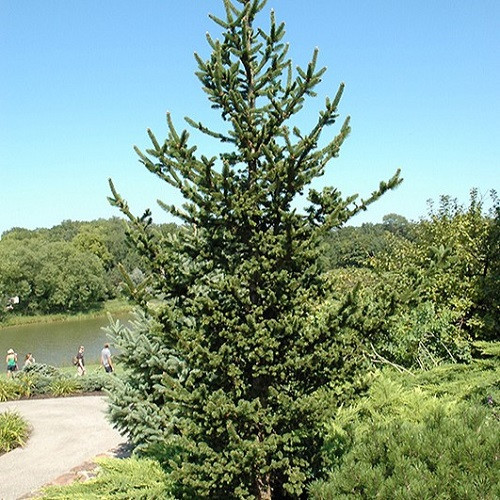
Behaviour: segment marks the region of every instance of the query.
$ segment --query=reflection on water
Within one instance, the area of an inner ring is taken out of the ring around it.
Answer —
[[[76,355],[79,345],[85,345],[85,360],[86,364],[98,363],[101,350],[105,342],[110,342],[112,353],[116,352],[107,334],[102,328],[109,325],[107,317],[96,318],[26,325],[0,328],[0,355],[3,362],[8,349],[13,348],[17,354],[20,367],[22,367],[26,353],[32,352],[37,362],[45,363],[57,366],[66,366],[71,364],[72,358]],[[121,314],[113,317],[126,324],[130,316]],[[1,367],[4,372],[5,366]]]

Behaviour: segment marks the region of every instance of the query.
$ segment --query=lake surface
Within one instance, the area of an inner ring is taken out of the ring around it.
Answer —
[[[107,332],[102,329],[110,323],[105,315],[104,317],[25,325],[0,328],[0,351],[1,361],[0,368],[4,372],[6,368],[5,359],[8,349],[12,348],[18,355],[18,365],[22,368],[26,353],[32,352],[37,362],[49,364],[55,366],[67,366],[72,364],[72,359],[76,354],[80,345],[85,345],[85,364],[99,363],[100,353],[105,342],[110,342],[112,354],[116,352],[108,336]],[[120,314],[112,317],[115,321],[117,319],[126,324],[131,315]]]

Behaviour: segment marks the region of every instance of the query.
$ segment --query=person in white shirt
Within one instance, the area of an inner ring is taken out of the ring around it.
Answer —
[[[112,373],[113,371],[113,366],[111,357],[111,353],[107,342],[101,352],[101,363],[107,373]]]

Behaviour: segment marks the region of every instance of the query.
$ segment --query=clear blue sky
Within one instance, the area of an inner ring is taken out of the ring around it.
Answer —
[[[221,13],[222,0],[43,0],[1,0],[0,13],[0,233],[12,227],[51,227],[66,219],[88,220],[120,214],[107,203],[109,176],[137,215],[150,206],[158,223],[169,219],[156,204],[156,199],[177,203],[178,195],[139,164],[131,146],[148,147],[146,130],[149,126],[161,140],[166,136],[165,113],[168,109],[180,129],[185,115],[214,124],[214,116],[194,74],[196,67],[192,52],[209,55],[204,32],[219,33],[207,13]],[[337,186],[345,195],[357,192],[365,196],[400,166],[405,182],[353,222],[379,222],[384,214],[396,212],[414,221],[426,213],[426,200],[446,193],[467,202],[469,189],[476,186],[481,192],[500,187],[500,63],[500,2],[496,0],[269,0],[266,10],[275,8],[277,19],[285,21],[293,63],[305,66],[315,46],[320,47],[319,63],[328,67],[316,99],[304,108],[301,124],[305,130],[325,97],[334,95],[341,80],[347,85],[340,109],[342,116],[351,115],[352,131],[337,160],[333,161],[320,183]],[[200,152],[214,153],[214,144],[196,139]],[[267,13],[261,21],[267,26]]]

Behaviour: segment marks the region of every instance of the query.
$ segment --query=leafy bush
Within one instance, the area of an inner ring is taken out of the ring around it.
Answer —
[[[105,458],[96,461],[100,466],[100,471],[97,477],[82,483],[74,483],[68,486],[58,487],[49,487],[44,490],[42,499],[78,498],[95,499],[108,498],[129,500],[138,499],[144,500],[169,499],[174,497],[169,493],[170,485],[166,475],[157,462],[149,459],[143,459],[131,458],[122,460]]]
[[[35,374],[25,373],[20,376],[16,378],[16,383],[18,384],[20,397],[24,397],[29,398],[36,391],[36,387],[39,376],[38,378]]]
[[[29,424],[16,412],[7,411],[0,414],[0,454],[7,452],[19,446],[24,446],[29,434]]]
[[[471,361],[470,346],[467,337],[455,324],[455,317],[449,309],[443,308],[438,312],[432,302],[422,302],[415,307],[401,312],[392,323],[388,330],[386,341],[380,345],[383,354],[393,361],[409,368],[429,369],[443,363],[458,362],[467,362]]]
[[[490,208],[486,208],[485,199],[473,188],[468,206],[460,204],[449,196],[441,196],[437,207],[430,205],[427,219],[414,226],[412,240],[401,238],[395,239],[371,261],[372,265],[389,281],[404,311],[424,302],[431,302],[439,314],[443,309],[452,313],[453,324],[462,330],[462,336],[469,335],[477,339],[488,340],[498,338],[498,323],[500,316],[499,272],[500,252],[500,201],[496,193],[492,190]]]

